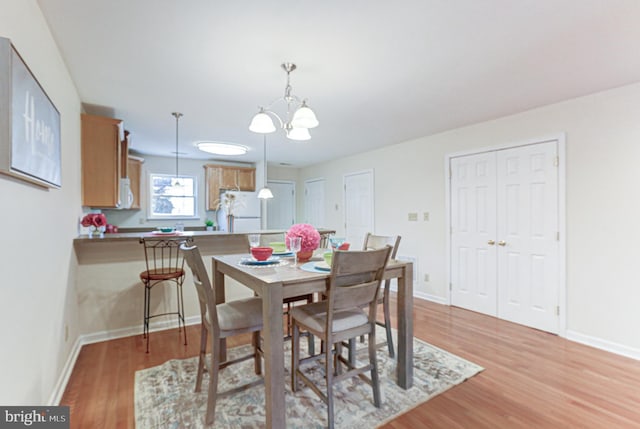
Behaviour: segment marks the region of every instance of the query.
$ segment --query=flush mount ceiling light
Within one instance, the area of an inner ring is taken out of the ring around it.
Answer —
[[[216,155],[226,155],[230,156],[235,155],[242,155],[246,154],[248,149],[246,146],[235,144],[218,142],[208,141],[202,141],[196,143],[197,148],[202,151],[210,153]]]
[[[290,84],[290,73],[296,69],[296,65],[292,63],[284,63],[281,65],[287,74],[287,83],[285,89],[284,97],[278,98],[266,107],[260,107],[259,111],[252,119],[249,129],[254,132],[264,134],[276,131],[276,128],[271,117],[276,118],[288,138],[292,140],[309,140],[311,137],[308,129],[317,127],[319,123],[313,111],[306,103],[306,99],[302,100],[296,96],[292,94],[292,88]],[[282,101],[286,104],[286,115],[283,119],[271,109],[276,103]]]

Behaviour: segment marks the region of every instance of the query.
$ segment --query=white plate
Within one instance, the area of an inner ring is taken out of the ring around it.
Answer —
[[[331,269],[331,267],[324,261],[319,261],[321,262],[316,262],[314,265],[315,268],[324,271],[330,271]]]
[[[176,235],[180,232],[177,231],[165,232],[157,230],[156,231],[152,231],[152,234],[159,235]]]
[[[283,252],[273,252],[272,255],[277,256],[293,256],[293,252],[287,251]]]
[[[280,259],[280,258],[272,256],[267,259],[268,260],[263,261],[259,261],[252,257],[243,258],[239,261],[243,265],[271,265],[279,263]]]

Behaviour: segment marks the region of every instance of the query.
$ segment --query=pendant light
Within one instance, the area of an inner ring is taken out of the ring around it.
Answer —
[[[263,155],[263,186],[260,190],[258,194],[258,199],[270,199],[274,197],[271,191],[267,186],[267,171],[266,148],[266,134],[263,134],[263,144],[264,150]]]
[[[287,138],[292,140],[303,141],[311,139],[309,129],[317,127],[319,123],[314,112],[307,104],[306,99],[301,99],[292,93],[292,88],[290,82],[290,75],[297,67],[295,64],[286,62],[281,65],[287,76],[284,96],[275,100],[267,107],[260,107],[258,112],[253,118],[249,127],[250,131],[263,134],[275,132],[277,129],[273,121],[272,117],[276,119],[281,129],[283,129]],[[271,108],[277,103],[286,105],[286,115],[279,115]]]
[[[179,162],[179,150],[178,146],[179,140],[179,118],[183,116],[183,114],[178,112],[172,112],[172,115],[175,117],[176,121],[176,139],[175,154],[176,160],[175,158],[176,168],[176,174],[175,172],[176,180],[174,186],[181,186],[179,179],[178,160]]]

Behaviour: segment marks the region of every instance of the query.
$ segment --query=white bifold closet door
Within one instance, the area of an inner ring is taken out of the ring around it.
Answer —
[[[559,225],[557,141],[541,143],[451,158],[451,303],[458,306],[557,334],[559,327],[558,307],[559,295]]]

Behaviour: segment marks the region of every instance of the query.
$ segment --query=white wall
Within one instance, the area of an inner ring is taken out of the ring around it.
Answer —
[[[375,230],[379,234],[397,233],[403,236],[399,255],[417,256],[419,265],[417,294],[442,301],[446,296],[446,278],[445,183],[444,160],[446,153],[525,141],[566,132],[567,282],[567,328],[569,337],[640,358],[640,283],[637,272],[640,236],[640,192],[640,83],[431,136],[421,138],[348,158],[302,169],[298,183],[309,178],[323,176],[327,179],[327,224],[340,229],[343,224],[342,178],[345,173],[371,168],[375,170]],[[420,220],[424,211],[430,212],[430,221],[407,222],[407,212],[418,212]],[[430,282],[423,282],[425,272],[430,275]]]
[[[3,0],[0,15],[0,36],[10,39],[59,111],[61,118],[62,170],[62,189],[48,190],[0,175],[0,194],[2,201],[0,224],[3,228],[0,250],[0,265],[2,292],[2,316],[0,320],[0,337],[3,343],[0,358],[0,405],[43,405],[49,402],[74,342],[78,335],[77,317],[78,307],[74,290],[76,265],[72,242],[77,233],[77,224],[80,213],[80,101],[73,83],[35,0]],[[69,329],[69,336],[65,342],[65,324]]]
[[[149,174],[175,174],[175,158],[170,157],[144,156],[141,173],[141,210],[103,210],[107,218],[108,222],[119,227],[146,227],[153,228],[164,225],[172,225],[178,220],[148,220]],[[197,219],[180,221],[186,226],[203,226],[206,219],[217,220],[215,211],[205,211],[206,197],[206,182],[204,164],[214,164],[247,166],[256,167],[256,185],[258,189],[261,185],[262,177],[262,162],[256,165],[224,162],[213,160],[179,158],[179,174],[195,176],[197,180]]]

